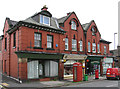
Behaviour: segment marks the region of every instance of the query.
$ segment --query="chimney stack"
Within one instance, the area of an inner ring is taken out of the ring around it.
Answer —
[[[71,12],[68,12],[67,15],[68,16]]]
[[[46,6],[45,4],[41,10],[43,11],[43,10],[47,11],[48,8]]]

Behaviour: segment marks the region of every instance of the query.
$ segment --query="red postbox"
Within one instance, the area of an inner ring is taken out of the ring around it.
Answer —
[[[95,79],[99,79],[99,70],[97,68],[95,71]]]
[[[73,81],[76,82],[82,81],[83,78],[82,73],[82,63],[74,63],[73,66]]]

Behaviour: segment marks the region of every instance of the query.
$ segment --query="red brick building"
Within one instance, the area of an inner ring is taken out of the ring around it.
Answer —
[[[94,21],[93,19],[90,23],[87,23],[82,25],[85,33],[85,40],[86,38],[85,43],[85,54],[87,55],[86,66],[86,73],[89,74],[94,74],[96,69],[99,69],[99,72],[101,75],[106,73],[107,68],[112,67],[113,65],[113,57],[112,57],[110,52],[109,49],[109,44],[112,43],[101,38],[101,35],[97,27],[95,22]]]
[[[33,79],[41,79],[39,80],[48,79],[46,80],[51,79],[58,78],[63,79],[64,76],[71,75],[72,77],[72,64],[76,62],[80,62],[83,63],[83,67],[85,67],[85,60],[87,59],[91,60],[93,56],[95,57],[104,58],[104,54],[105,52],[105,56],[109,56],[109,42],[102,39],[96,25],[95,25],[94,21],[91,21],[88,26],[87,24],[81,25],[81,24],[75,13],[75,12],[68,13],[67,16],[58,19],[53,17],[51,13],[47,10],[48,8],[44,6],[39,13],[35,14],[32,16],[22,21],[18,21],[18,22],[11,20],[8,18],[6,18],[4,26],[2,42],[2,53],[3,69],[3,73],[5,73],[10,76],[12,76],[18,79],[24,80]],[[90,51],[88,51],[88,42],[90,42]],[[94,44],[94,48],[92,48],[92,43],[96,43],[97,45]],[[98,43],[100,48],[98,53]],[[102,64],[100,69],[102,74]],[[91,28],[95,28],[92,32]],[[88,66],[86,63],[86,71]],[[86,73],[88,73],[87,70]]]

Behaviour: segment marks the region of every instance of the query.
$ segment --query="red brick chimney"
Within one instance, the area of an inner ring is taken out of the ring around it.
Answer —
[[[71,12],[68,12],[67,15],[68,16]]]
[[[46,6],[45,4],[41,10],[43,11],[43,10],[47,11],[48,8]]]

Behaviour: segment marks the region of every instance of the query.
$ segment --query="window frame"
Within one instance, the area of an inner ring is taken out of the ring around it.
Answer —
[[[72,46],[72,51],[77,51],[77,45],[77,40],[76,39],[72,39]],[[73,45],[74,41],[76,41],[75,43],[76,43],[75,45],[74,43]],[[75,47],[74,49],[73,47],[74,45]]]
[[[92,43],[88,42],[88,52],[91,52],[91,44]]]
[[[42,34],[37,32],[34,33],[34,47],[37,47],[37,48],[42,48]],[[35,45],[35,41],[39,42],[39,46],[37,46]],[[38,37],[40,37],[40,38],[37,38],[37,36],[35,36],[35,34],[40,35],[40,36],[38,36]],[[36,38],[36,39],[35,38]]]
[[[68,42],[69,44],[68,39],[69,38],[65,38],[65,50],[69,50]],[[67,39],[67,43],[66,41]],[[67,45],[67,49],[66,47]]]
[[[96,53],[96,43],[92,43],[92,52],[95,53]]]
[[[97,50],[99,54],[100,52],[100,44],[97,44]],[[98,45],[99,45],[99,46],[98,47]]]
[[[107,48],[108,47],[104,46],[104,54],[107,54]]]
[[[80,40],[80,46],[79,44],[80,48],[80,51],[83,51],[83,42],[84,41]]]
[[[48,49],[52,49],[53,47],[53,35],[51,35],[47,34],[47,47]],[[52,42],[48,41],[48,36],[52,37],[52,41],[50,41]],[[50,47],[52,48],[48,47],[48,42],[50,42],[52,47]]]
[[[13,33],[13,47],[16,47],[16,33],[17,32]]]
[[[5,50],[7,50],[7,36],[5,39]]]
[[[77,30],[77,26],[75,21],[72,20],[71,23],[71,29],[73,30]]]
[[[50,17],[49,17],[42,15],[40,15],[39,22],[42,24],[49,25],[50,27]],[[49,24],[44,23],[44,18],[48,18],[49,20]],[[41,23],[41,16],[42,16],[43,21]]]

